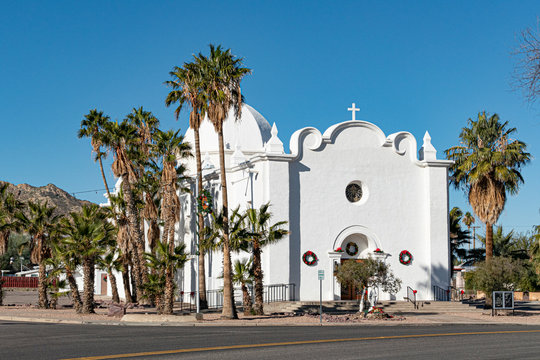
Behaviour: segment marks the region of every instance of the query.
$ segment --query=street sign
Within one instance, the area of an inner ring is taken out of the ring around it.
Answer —
[[[318,280],[324,280],[324,270],[318,270]]]

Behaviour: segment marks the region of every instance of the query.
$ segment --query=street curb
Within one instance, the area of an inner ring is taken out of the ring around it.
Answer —
[[[317,327],[321,326],[325,327],[346,326],[352,327],[363,326],[401,326],[405,327],[428,326],[453,325],[509,325],[538,326],[538,324],[516,323],[494,322],[485,321],[471,322],[444,322],[418,323],[403,323],[399,322],[377,323],[323,323],[322,325],[317,323],[290,323],[270,324],[252,323],[248,324],[237,322],[224,323],[220,322],[215,322],[209,323],[205,322],[171,321],[146,321],[142,322],[138,321],[122,321],[76,320],[45,318],[38,318],[18,316],[0,316],[0,321],[9,321],[54,324],[87,325],[127,326],[158,326],[181,327]]]

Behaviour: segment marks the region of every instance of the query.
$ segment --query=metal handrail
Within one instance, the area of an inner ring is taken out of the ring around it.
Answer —
[[[445,289],[436,285],[433,285],[433,299],[436,301],[451,301],[450,297],[451,297],[449,289]]]
[[[412,303],[414,308],[417,309],[418,309],[418,307],[416,299],[416,291],[409,286],[407,286],[407,295],[406,299]]]

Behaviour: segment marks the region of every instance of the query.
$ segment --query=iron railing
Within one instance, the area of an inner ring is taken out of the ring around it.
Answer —
[[[416,300],[416,290],[413,289],[409,286],[407,286],[407,295],[406,299],[412,303],[414,308],[417,309],[418,309],[417,301]]]
[[[433,289],[433,297],[434,301],[451,301],[451,298],[450,289],[445,289],[440,287],[434,284]]]
[[[295,301],[295,284],[272,284],[263,286],[263,300],[265,303],[269,303],[285,301]],[[207,290],[206,293],[208,308],[221,308],[223,305],[223,290]],[[241,288],[235,288],[234,293],[235,303],[242,304],[243,297]],[[253,302],[254,300],[254,290],[253,286],[249,286],[248,289]]]

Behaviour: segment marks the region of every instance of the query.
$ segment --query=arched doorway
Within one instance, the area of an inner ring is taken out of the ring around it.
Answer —
[[[378,239],[374,233],[369,229],[360,225],[355,225],[346,228],[339,233],[334,242],[333,249],[337,249],[341,248],[343,252],[332,252],[329,254],[333,264],[334,274],[340,264],[346,261],[353,261],[360,262],[370,256],[374,256],[374,250],[380,247]],[[334,298],[344,300],[357,300],[361,298],[361,294],[359,289],[349,288],[345,286],[341,286],[334,277]]]
[[[343,251],[340,261],[341,264],[348,261],[362,262],[366,251],[368,249],[369,245],[367,238],[364,234],[355,233],[348,236],[342,241],[341,247]],[[356,287],[352,286],[341,286],[341,300],[359,300],[361,297],[361,290]]]

